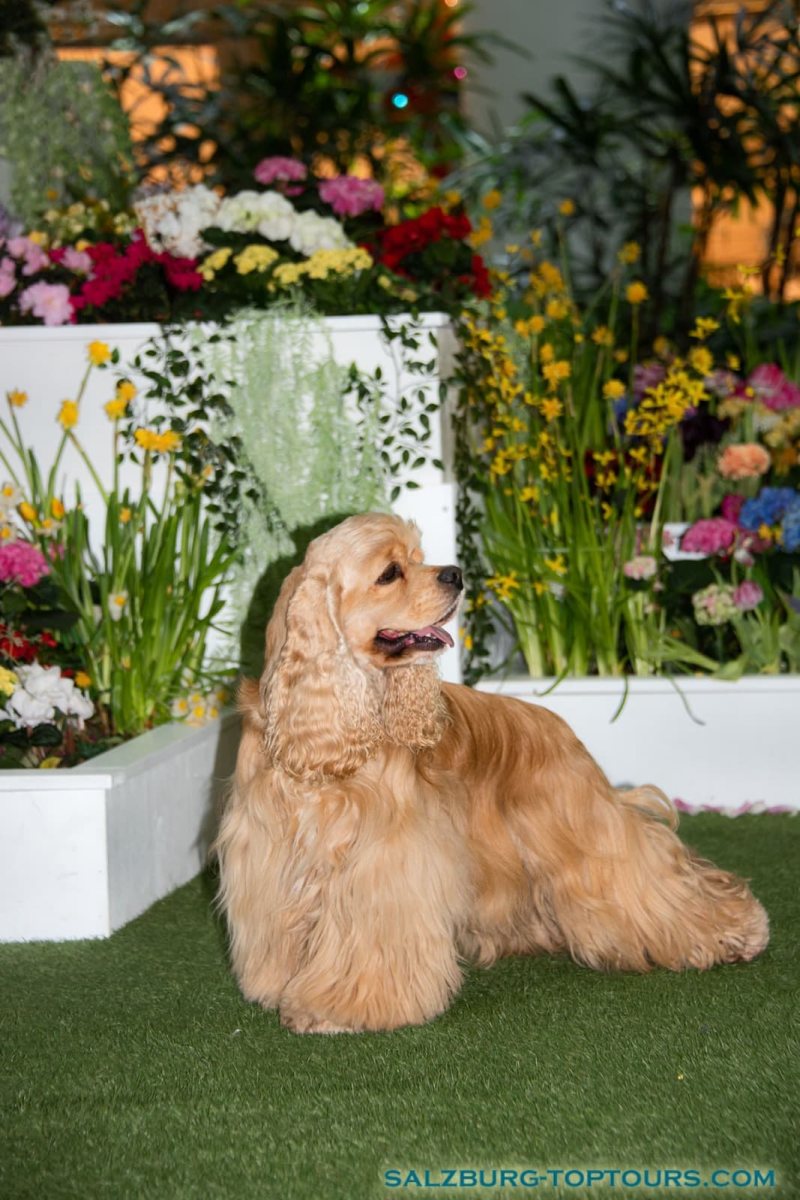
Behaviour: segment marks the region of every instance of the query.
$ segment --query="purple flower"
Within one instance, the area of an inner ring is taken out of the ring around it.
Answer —
[[[44,556],[37,547],[25,541],[15,540],[0,545],[0,581],[7,583],[17,583],[25,587],[35,586],[50,570]]]
[[[302,181],[306,179],[308,172],[306,166],[300,161],[293,158],[278,156],[271,156],[260,161],[255,168],[253,174],[257,182],[267,186],[279,181],[283,182]]]
[[[735,588],[733,594],[733,601],[739,611],[744,612],[750,611],[756,608],[762,600],[764,594],[762,588],[756,583],[752,581],[744,581]]]
[[[380,211],[385,199],[384,189],[373,180],[347,175],[341,175],[335,178],[321,181],[319,187],[320,198],[332,207],[337,216],[346,216],[355,217],[371,210]]]
[[[718,554],[730,549],[735,541],[737,529],[732,522],[723,518],[698,519],[683,536],[681,543],[681,551],[711,555]]]
[[[666,375],[666,367],[663,363],[652,361],[644,364],[636,364],[634,371],[633,393],[637,402],[641,400],[645,392],[663,382]]]
[[[21,293],[19,301],[20,310],[24,313],[30,312],[41,319],[46,326],[59,326],[72,321],[73,313],[68,287],[62,284],[49,284],[43,281],[31,285]]]

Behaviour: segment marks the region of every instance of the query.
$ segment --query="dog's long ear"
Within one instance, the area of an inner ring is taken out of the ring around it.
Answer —
[[[357,665],[347,647],[338,622],[339,594],[326,569],[305,565],[294,570],[285,583],[267,634],[267,660],[260,687],[265,717],[265,746],[273,763],[298,779],[352,775],[372,754],[384,737],[380,719],[379,697],[365,674]]]
[[[384,673],[386,678],[382,709],[383,722],[386,735],[390,741],[418,750],[434,747],[439,741],[447,724],[447,709],[442,695],[438,670],[433,663],[394,667]]]

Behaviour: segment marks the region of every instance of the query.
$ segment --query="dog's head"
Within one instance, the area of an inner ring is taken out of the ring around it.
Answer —
[[[456,613],[463,585],[458,567],[425,566],[416,527],[392,515],[368,514],[350,518],[311,543],[304,562],[286,578],[267,631],[266,660],[260,686],[267,750],[273,762],[297,778],[352,775],[385,739],[417,748],[433,745],[441,734],[443,717],[433,659],[454,641],[443,627]]]

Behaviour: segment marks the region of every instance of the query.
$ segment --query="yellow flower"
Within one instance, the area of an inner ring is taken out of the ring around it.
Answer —
[[[633,265],[640,259],[641,249],[638,243],[633,240],[624,244],[619,251],[617,256],[620,263],[627,265]]]
[[[51,516],[56,520],[60,520],[64,517],[65,511],[65,507],[62,501],[58,498],[54,497],[51,502]]]
[[[709,374],[713,369],[714,363],[712,354],[708,348],[704,346],[699,346],[690,350],[688,355],[689,363],[698,374],[703,375]]]
[[[132,514],[132,510],[128,507],[123,507],[120,511],[119,515],[119,519],[122,524],[127,524],[131,519]]]
[[[559,555],[554,558],[544,558],[544,565],[552,572],[559,575],[563,575],[567,573],[567,567],[562,555]]]
[[[600,346],[612,347],[614,343],[614,336],[613,332],[608,326],[600,325],[593,330],[591,336],[593,342]]]
[[[234,259],[237,271],[241,275],[248,274],[254,271],[262,272],[279,259],[278,253],[271,247],[258,244],[252,244],[245,247]]]
[[[23,519],[29,523],[34,523],[37,519],[37,514],[36,510],[31,504],[24,500],[18,507],[19,514]]]
[[[137,395],[137,387],[130,380],[120,380],[117,385],[116,390],[116,398],[122,400],[127,404]]]
[[[544,329],[546,325],[545,319],[542,316],[536,315],[529,319],[529,328],[531,333],[538,336]]]
[[[82,670],[76,672],[74,680],[77,687],[85,689],[91,685],[91,676]]]
[[[45,232],[37,230],[32,230],[27,233],[28,240],[41,247],[47,247],[49,241],[48,236]]]
[[[71,400],[63,400],[57,419],[65,431],[72,429],[77,424],[78,418],[78,406],[76,402]]]
[[[444,192],[442,196],[443,204],[447,207],[455,207],[461,204],[462,200],[461,193],[453,189],[451,189]]]
[[[720,324],[714,318],[697,317],[694,328],[690,333],[690,337],[703,341],[714,332],[720,328]]]
[[[560,400],[555,397],[545,397],[540,404],[540,410],[545,419],[549,422],[558,418],[563,413],[563,406]]]
[[[0,666],[0,693],[6,696],[12,695],[20,683],[16,674],[13,670]]]
[[[540,497],[540,489],[535,485],[530,485],[521,489],[518,495],[519,500],[524,503],[529,502],[537,503]]]
[[[542,373],[550,386],[557,386],[559,381],[569,378],[571,374],[571,368],[570,363],[565,360],[561,360],[545,364],[542,369]]]
[[[502,201],[502,193],[497,189],[492,189],[485,194],[482,200],[483,207],[488,211],[492,211],[498,207]]]
[[[550,363],[554,360],[555,354],[553,347],[550,343],[543,343],[539,350],[540,361],[544,364]]]
[[[122,398],[119,395],[105,404],[104,409],[110,420],[117,421],[123,417],[127,408],[127,401]]]
[[[0,526],[0,541],[6,541],[14,539],[14,531],[11,526],[4,524]]]
[[[670,341],[665,336],[661,335],[656,337],[653,343],[653,352],[660,358],[667,358],[671,352],[672,347]]]
[[[26,392],[15,389],[7,393],[7,400],[12,407],[22,407],[28,402],[28,396]]]
[[[743,308],[752,302],[753,294],[742,288],[727,288],[723,293],[723,298],[728,301],[726,312],[731,321],[737,324],[741,324],[741,316]]]
[[[305,264],[290,262],[280,263],[274,268],[272,279],[282,286],[290,286],[297,283],[305,272]]]
[[[226,247],[222,247],[213,252],[204,259],[199,269],[200,273],[208,283],[214,278],[216,273],[223,268],[231,256],[232,252],[231,248]]]
[[[562,299],[558,298],[554,298],[548,301],[545,309],[547,317],[553,320],[561,320],[569,314],[569,305]]]
[[[135,431],[135,439],[138,445],[147,451],[158,453],[170,452],[175,450],[181,445],[181,436],[171,430],[160,433],[158,431],[140,428]]]
[[[92,341],[87,348],[87,353],[90,363],[94,366],[99,366],[109,361],[111,357],[111,351],[109,347],[106,343],[99,341]]]
[[[534,247],[538,247],[541,245],[543,234],[541,229],[535,229],[530,232],[530,240]]]
[[[625,385],[622,381],[614,379],[610,379],[603,385],[603,396],[607,399],[614,400],[622,397],[625,393],[626,389]]]
[[[614,351],[614,358],[616,362],[623,364],[628,361],[629,353],[627,349],[618,349]]]
[[[478,248],[490,240],[493,235],[493,226],[491,220],[486,216],[481,216],[477,224],[470,234],[467,239],[470,245],[474,248]]]
[[[646,285],[640,281],[633,281],[627,286],[625,294],[628,303],[634,306],[641,304],[648,299],[648,291]]]
[[[576,208],[574,201],[568,198],[561,201],[558,207],[558,210],[560,214],[566,217],[574,215]]]
[[[733,371],[739,371],[741,368],[741,361],[738,355],[729,352],[726,356],[726,362],[729,369]]]

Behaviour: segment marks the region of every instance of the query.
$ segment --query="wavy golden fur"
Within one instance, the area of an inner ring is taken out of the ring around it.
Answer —
[[[658,788],[616,791],[564,721],[541,707],[440,683],[433,658],[447,636],[439,628],[454,613],[462,583],[457,568],[424,566],[416,528],[395,517],[371,514],[350,518],[311,544],[304,563],[286,578],[267,631],[265,667],[260,682],[245,682],[240,693],[243,733],[232,791],[217,842],[221,873],[221,900],[229,923],[233,968],[246,998],[279,1011],[283,1023],[297,1032],[383,1030],[428,1021],[444,1010],[460,985],[462,957],[487,966],[504,954],[562,952],[593,968],[645,971],[655,966],[676,970],[754,958],[768,943],[767,915],[744,881],[696,857],[676,836],[673,809]]]

